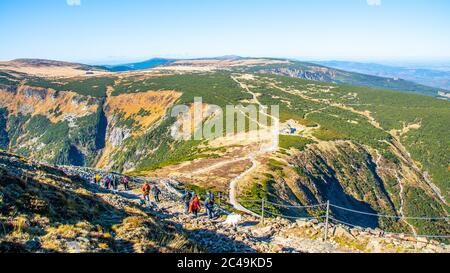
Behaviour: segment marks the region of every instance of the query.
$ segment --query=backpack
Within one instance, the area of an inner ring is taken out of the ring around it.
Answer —
[[[141,189],[143,193],[144,192],[146,194],[148,194],[150,191],[150,185],[148,184],[144,184]]]
[[[208,198],[205,202],[205,207],[212,208],[214,205],[214,200],[210,198]]]
[[[184,195],[183,199],[186,203],[191,201],[191,199],[192,197],[190,192],[188,192]]]
[[[200,208],[200,200],[198,198],[194,198],[191,203],[190,206],[190,211],[195,210],[199,210]]]

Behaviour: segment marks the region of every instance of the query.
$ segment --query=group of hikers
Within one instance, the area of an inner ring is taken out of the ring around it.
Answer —
[[[194,192],[191,192],[186,189],[182,197],[184,205],[184,210],[185,214],[191,214],[197,217],[199,212],[201,209],[201,203],[199,195]],[[161,191],[156,184],[151,186],[149,182],[146,180],[141,188],[144,203],[151,203],[150,198],[151,193],[153,197],[153,200],[157,205],[160,201],[160,197]],[[208,217],[212,220],[215,216],[215,201],[213,192],[208,192],[204,204]]]
[[[130,189],[129,186],[129,179],[125,176],[121,176],[113,174],[109,174],[105,176],[107,177],[102,177],[98,172],[94,177],[94,183],[101,186],[103,181],[103,186],[107,189],[112,189],[116,191],[118,190],[120,184],[121,185],[122,185],[124,191],[128,191]]]
[[[161,191],[157,186],[157,185],[150,186],[150,183],[147,181],[146,180],[141,188],[141,189],[143,197],[143,201],[146,203],[151,203],[150,198],[150,193],[152,193],[153,199],[156,204],[160,202],[160,198],[159,197],[161,193]]]
[[[191,192],[187,190],[186,189],[184,194],[182,198],[184,203],[185,213],[186,214],[193,214],[196,218],[201,208],[201,204],[199,196],[195,192]],[[204,206],[206,211],[209,218],[212,219],[215,217],[215,201],[214,194],[211,192],[207,192],[205,201],[204,202]]]
[[[130,181],[126,176],[118,175],[112,173],[108,174],[104,174],[96,173],[91,180],[94,183],[107,189],[118,190],[120,185],[122,185],[124,191],[130,190]],[[184,205],[184,212],[188,215],[192,214],[195,217],[197,217],[202,207],[202,204],[200,200],[200,196],[197,193],[186,190],[182,196],[182,200]],[[155,206],[161,201],[160,199],[161,191],[156,184],[152,184],[148,181],[145,181],[141,187],[142,197],[142,204],[149,204]],[[203,203],[205,209],[208,217],[211,219],[215,218],[215,195],[210,191],[206,193],[206,197]]]

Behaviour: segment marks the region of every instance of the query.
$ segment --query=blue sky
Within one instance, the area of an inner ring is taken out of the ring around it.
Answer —
[[[34,58],[43,58],[94,63],[127,61],[157,57],[173,57],[180,58],[228,55],[285,57],[305,59],[392,60],[429,60],[450,59],[450,1],[444,0],[152,0],[0,0],[0,60],[7,60],[21,57]]]

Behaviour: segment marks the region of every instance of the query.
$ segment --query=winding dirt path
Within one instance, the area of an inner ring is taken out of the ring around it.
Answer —
[[[225,160],[227,161],[222,161],[204,168],[191,172],[191,175],[197,175],[206,173],[211,171],[228,165],[246,160],[246,158],[234,158],[236,159]]]
[[[240,180],[244,178],[247,174],[251,173],[259,165],[256,157],[264,154],[274,152],[278,150],[278,146],[279,142],[278,140],[279,130],[279,119],[271,115],[267,114],[265,115],[274,120],[273,133],[274,138],[273,138],[271,146],[265,148],[261,148],[260,150],[250,154],[245,158],[252,162],[252,166],[235,178],[230,182],[229,191],[229,199],[230,203],[235,209],[245,213],[259,217],[259,215],[247,209],[239,203],[236,197],[237,195],[237,187]],[[237,77],[233,77],[231,78],[242,87],[246,91],[253,96],[253,101],[257,103],[261,107],[265,107],[259,102],[258,97],[255,93],[251,91],[247,85],[239,81]],[[264,125],[259,124],[260,126]]]

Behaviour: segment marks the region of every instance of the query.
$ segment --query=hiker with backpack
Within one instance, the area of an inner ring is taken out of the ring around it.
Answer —
[[[211,199],[214,203],[215,201],[214,193],[212,191],[208,191],[207,194],[207,198]]]
[[[95,176],[95,184],[100,185],[101,183],[101,177],[99,173],[98,172]]]
[[[182,199],[184,203],[184,209],[185,214],[188,214],[189,212],[190,203],[193,197],[193,195],[190,191],[186,190],[182,197]]]
[[[110,181],[111,187],[114,191],[115,187],[115,179],[114,175],[113,176],[111,173],[110,178],[111,183]]]
[[[161,193],[160,189],[156,186],[158,185],[154,185],[152,191],[155,203],[159,203],[160,201],[159,196]]]
[[[194,214],[195,217],[199,216],[198,215],[199,209],[200,211],[201,206],[199,198],[197,194],[195,194],[190,203],[189,210],[189,212]]]
[[[118,190],[119,178],[117,175],[113,175],[113,187],[114,191],[117,191]]]
[[[141,188],[141,189],[143,196],[144,203],[150,202],[150,196],[149,198],[150,191],[151,189],[149,184],[148,181],[145,181],[142,187]]]
[[[208,193],[207,197],[204,203],[204,206],[207,212],[208,217],[209,219],[213,219],[214,217],[214,206],[215,208],[214,195],[212,193]]]
[[[129,189],[129,181],[127,177],[123,176],[121,179],[121,182],[123,186],[124,190],[124,191],[128,191]]]
[[[110,176],[107,176],[104,183],[104,187],[107,189],[109,189],[111,185],[111,181]]]

